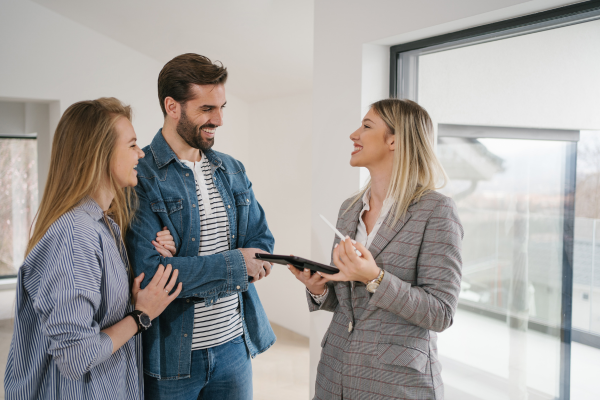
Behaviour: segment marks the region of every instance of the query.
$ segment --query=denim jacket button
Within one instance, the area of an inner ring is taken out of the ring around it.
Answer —
[[[185,334],[184,333],[184,337],[187,337],[189,335]]]
[[[189,303],[191,301],[188,299],[186,299],[186,303]]]
[[[247,199],[246,200],[249,204],[249,199]]]
[[[192,238],[192,241],[195,241],[195,238]]]
[[[237,289],[239,290],[240,288],[239,284],[236,288]]]
[[[192,207],[195,208],[196,206],[196,204],[192,204]]]
[[[235,235],[232,235],[232,238],[235,238]]]
[[[189,173],[184,174],[187,176],[185,177],[189,176]]]
[[[227,207],[230,208],[231,208],[229,204]]]

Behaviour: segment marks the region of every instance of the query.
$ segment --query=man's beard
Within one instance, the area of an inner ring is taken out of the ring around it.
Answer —
[[[207,140],[203,139],[201,135],[201,129],[206,128],[212,129],[218,127],[212,124],[206,124],[199,127],[195,125],[189,120],[185,111],[185,106],[182,106],[182,114],[176,128],[177,132],[184,141],[191,147],[204,151],[210,149],[214,144],[214,137]]]

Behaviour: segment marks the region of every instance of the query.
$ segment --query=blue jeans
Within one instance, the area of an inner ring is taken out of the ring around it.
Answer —
[[[251,360],[242,335],[224,344],[206,349],[192,351],[191,370],[190,378],[175,380],[160,380],[144,374],[145,394],[145,399],[150,400],[243,400],[251,400],[253,396]]]

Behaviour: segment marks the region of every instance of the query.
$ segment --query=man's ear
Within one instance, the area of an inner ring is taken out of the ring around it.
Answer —
[[[181,114],[181,105],[171,97],[165,97],[164,102],[165,110],[167,114],[167,116],[177,121],[180,118]]]

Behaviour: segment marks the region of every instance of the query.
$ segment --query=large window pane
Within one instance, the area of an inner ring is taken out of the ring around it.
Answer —
[[[493,36],[406,52],[401,57],[400,96],[414,98],[430,112],[437,130],[437,151],[451,179],[444,191],[456,201],[465,228],[463,282],[455,324],[439,336],[439,347],[448,399],[568,399],[600,399],[600,381],[588,377],[600,375],[600,249],[600,114],[600,45],[600,20],[588,21],[574,24],[572,19],[555,28],[534,30],[522,35]],[[575,193],[575,216],[573,212],[573,189]]]
[[[29,230],[38,206],[37,152],[37,139],[10,139],[0,138],[0,190],[3,200],[0,204],[0,277],[15,276],[23,260],[28,238]]]
[[[575,216],[574,259],[573,328],[595,335],[600,335],[600,131],[582,131],[580,140],[578,144],[577,181]]]
[[[513,392],[525,392],[534,397],[552,399],[558,396],[560,365],[560,336],[565,194],[565,163],[572,142],[481,138],[439,137],[438,154],[451,180],[444,192],[455,199],[465,231],[463,247],[463,282],[460,296],[461,308],[456,327],[441,335],[440,354],[451,359],[455,375],[468,374],[473,367],[484,372],[478,383],[490,397],[505,398]],[[469,342],[454,342],[449,335],[469,334]],[[506,384],[498,386],[504,380]]]

